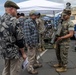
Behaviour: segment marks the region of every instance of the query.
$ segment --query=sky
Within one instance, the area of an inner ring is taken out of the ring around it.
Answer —
[[[61,3],[71,2],[74,7],[76,5],[76,1],[74,0],[49,0],[47,1],[52,1],[56,2]],[[4,13],[4,7],[3,7],[5,2],[8,0],[0,0],[0,15],[3,15]],[[17,3],[24,1],[28,1],[26,0],[10,0]]]
[[[8,0],[0,0],[0,15],[3,15],[4,11],[4,3]],[[10,0],[17,3],[23,1],[27,1],[25,0]]]

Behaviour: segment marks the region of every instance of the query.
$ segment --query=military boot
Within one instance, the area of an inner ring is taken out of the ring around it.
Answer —
[[[38,68],[42,67],[42,64],[38,63],[34,64],[33,68],[35,69]]]
[[[33,74],[38,74],[38,71],[36,70],[31,70],[33,71],[28,71],[28,73]]]
[[[42,52],[42,48],[39,48],[38,51],[41,52]]]
[[[42,47],[42,51],[46,50],[44,49],[46,48]]]
[[[61,64],[56,64],[52,66],[56,68],[61,67]]]
[[[59,67],[61,68],[57,68],[56,71],[59,72],[66,72],[67,70],[67,68],[65,67]]]

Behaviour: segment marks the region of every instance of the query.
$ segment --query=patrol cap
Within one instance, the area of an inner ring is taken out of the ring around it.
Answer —
[[[15,3],[11,1],[6,1],[4,5],[4,7],[12,7],[18,9],[20,9],[20,7]]]
[[[62,15],[71,15],[71,10],[68,10],[64,9],[62,13]]]
[[[36,11],[35,10],[31,10],[29,14],[30,16],[33,15],[37,15]]]

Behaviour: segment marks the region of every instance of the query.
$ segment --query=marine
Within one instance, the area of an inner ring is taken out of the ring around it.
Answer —
[[[45,50],[44,45],[44,35],[45,29],[44,22],[41,18],[41,14],[39,12],[35,13],[37,14],[37,19],[36,19],[38,31],[39,33],[39,46],[38,50],[40,51],[44,51]]]
[[[70,44],[69,46],[70,41],[70,37],[72,37],[74,33],[74,25],[72,21],[70,19],[71,11],[70,10],[66,10],[64,9],[62,13],[63,22],[62,23],[62,30],[60,35],[61,36],[57,38],[56,43],[56,54],[58,62],[58,64],[55,64],[54,67],[58,67],[56,69],[57,72],[63,72],[67,71],[67,65],[68,61],[67,63],[68,59],[68,51]]]

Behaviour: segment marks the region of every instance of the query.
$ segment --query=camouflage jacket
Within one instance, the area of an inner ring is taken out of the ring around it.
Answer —
[[[27,44],[30,46],[36,46],[37,43],[38,45],[38,38],[39,40],[38,36],[39,37],[37,26],[36,21],[31,19],[32,18],[30,18],[26,20],[24,24],[24,33],[26,45]]]
[[[23,30],[22,31],[24,35],[24,29],[23,29],[24,27],[24,23],[26,19],[27,18],[21,17],[17,20],[19,20],[21,26],[19,27]]]
[[[70,20],[66,20],[68,21],[63,21],[62,23],[62,27],[61,36],[65,36],[65,35],[69,34],[70,29],[71,30],[74,30],[74,25],[72,21]],[[68,42],[69,44],[70,38],[66,38],[68,39],[63,39],[62,42]]]
[[[20,26],[19,23],[19,21],[15,18],[17,17],[12,17],[12,16],[7,14],[6,12],[1,18],[0,29],[0,48],[1,54],[4,58],[5,59],[11,59],[15,58],[15,59],[20,57],[21,56],[19,48],[20,47],[18,43],[19,43],[20,40],[22,44],[23,42],[23,34],[19,26]],[[24,46],[23,45],[23,47],[24,47]]]
[[[41,18],[37,18],[39,19],[36,19],[38,30],[40,34],[43,34],[45,30],[44,22]]]
[[[20,24],[23,30],[24,25],[24,21],[27,19],[25,18],[20,17],[19,20]]]

